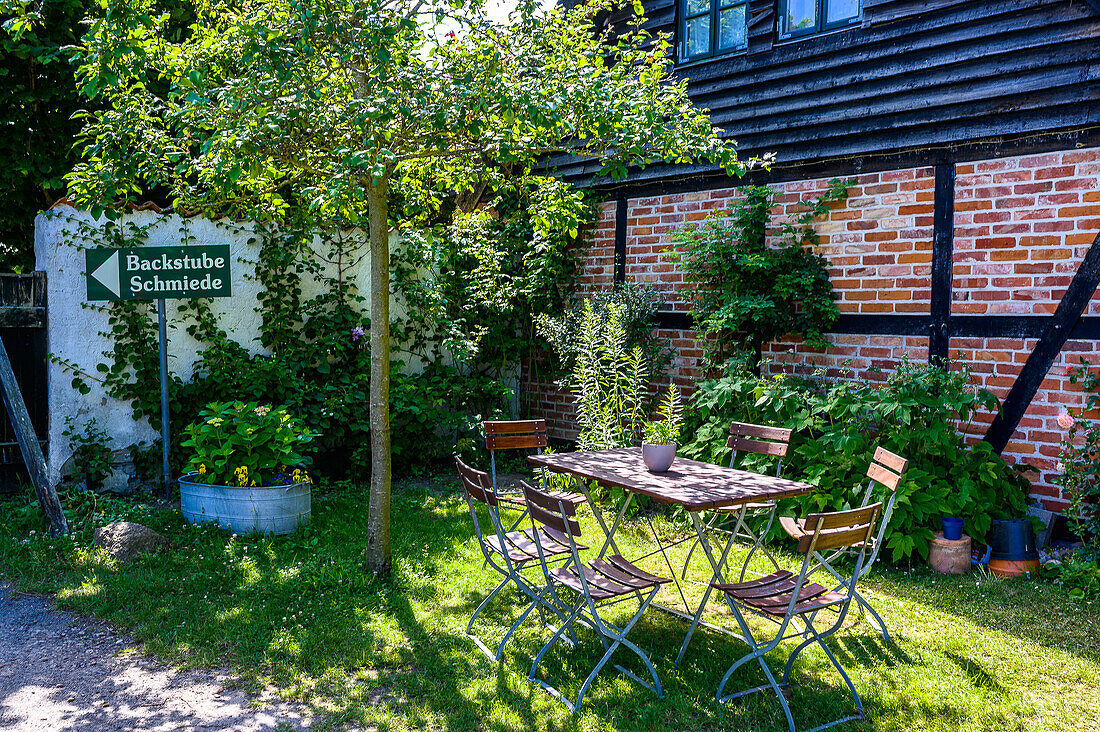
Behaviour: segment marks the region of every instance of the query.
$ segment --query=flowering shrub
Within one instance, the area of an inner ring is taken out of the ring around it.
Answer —
[[[236,401],[225,403],[212,403],[200,412],[198,421],[186,428],[188,438],[182,444],[194,451],[185,469],[199,483],[245,487],[286,485],[311,481],[306,471],[310,460],[301,454],[301,447],[317,435],[304,427],[283,408]]]
[[[1074,526],[1074,530],[1086,541],[1095,543],[1100,535],[1100,512],[1096,509],[1100,494],[1100,423],[1084,416],[1100,408],[1100,373],[1094,373],[1083,360],[1079,366],[1067,366],[1067,373],[1074,384],[1080,383],[1087,395],[1085,406],[1075,415],[1064,409],[1057,417],[1057,423],[1064,431],[1061,442],[1060,463],[1060,476],[1055,480],[1062,485],[1064,494],[1070,499],[1071,507],[1066,515]]]

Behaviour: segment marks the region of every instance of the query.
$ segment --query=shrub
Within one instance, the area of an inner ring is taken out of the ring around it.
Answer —
[[[301,453],[301,447],[315,437],[315,433],[304,427],[283,408],[239,402],[211,403],[199,415],[200,419],[185,430],[189,438],[182,445],[191,449],[193,454],[185,470],[197,482],[218,485],[233,485],[242,487],[284,485],[310,480],[305,471],[311,461]]]
[[[79,482],[84,482],[89,489],[96,490],[102,487],[104,482],[111,472],[112,452],[110,446],[111,438],[105,430],[100,428],[94,418],[87,421],[82,429],[78,430],[71,416],[67,416],[65,420],[66,428],[62,433],[68,440],[69,447],[73,452],[73,478]]]
[[[857,505],[867,482],[864,475],[876,447],[880,445],[910,460],[884,544],[891,561],[927,556],[928,545],[943,516],[963,517],[968,534],[981,541],[986,537],[994,519],[1022,516],[1026,508],[1028,482],[1018,471],[1008,466],[984,440],[968,446],[962,434],[978,409],[997,410],[995,395],[970,385],[970,372],[964,367],[946,371],[930,365],[914,365],[905,360],[881,386],[853,380],[827,381],[819,373],[813,378],[785,375],[756,377],[742,366],[732,368],[720,378],[701,383],[692,398],[686,420],[687,443],[682,450],[686,456],[723,464],[730,458],[725,444],[729,423],[736,420],[793,428],[794,432],[783,475],[815,485],[813,493],[784,503],[782,513],[842,510]],[[762,458],[749,455],[744,464],[752,470]]]
[[[743,195],[729,211],[718,212],[699,225],[688,226],[674,234],[676,258],[681,262],[686,282],[692,285],[695,321],[704,342],[704,359],[713,367],[732,357],[748,355],[758,367],[761,345],[789,334],[798,334],[812,345],[827,346],[823,333],[839,317],[825,259],[812,251],[818,240],[811,222],[828,211],[828,203],[846,199],[848,182],[832,181],[827,191],[817,199],[805,202],[807,211],[777,226],[771,220],[775,192],[764,186],[748,186],[738,189]],[[778,228],[779,241],[769,247],[767,234]]]
[[[1096,510],[1100,498],[1100,424],[1084,415],[1100,410],[1100,374],[1092,372],[1088,363],[1082,360],[1080,365],[1067,367],[1071,382],[1081,384],[1087,396],[1084,408],[1072,414],[1067,410],[1058,416],[1058,424],[1065,430],[1061,443],[1060,460],[1061,474],[1055,481],[1061,484],[1071,503],[1067,516],[1076,532],[1089,544],[1096,544],[1100,535],[1100,511]]]
[[[1100,554],[1093,550],[1075,552],[1066,557],[1059,563],[1052,565],[1044,565],[1044,574],[1054,574],[1059,583],[1068,590],[1070,596],[1080,599],[1100,598]]]
[[[642,354],[646,383],[654,381],[671,362],[673,354],[667,340],[657,337],[653,321],[664,299],[654,286],[631,283],[617,283],[613,288],[596,292],[591,297],[576,303],[560,317],[540,316],[536,322],[538,334],[548,342],[558,357],[560,369],[566,374],[560,384],[564,388],[575,388],[577,384],[574,377],[578,358],[584,345],[583,337],[584,333],[583,325],[587,308],[591,308],[599,320],[606,321],[614,308],[623,339],[622,346],[627,353],[638,347]]]

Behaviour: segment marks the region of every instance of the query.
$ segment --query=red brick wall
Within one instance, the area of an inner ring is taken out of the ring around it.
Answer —
[[[1100,148],[958,164],[956,171],[955,218],[952,310],[957,315],[1052,314],[1100,227]],[[935,171],[930,166],[854,176],[848,200],[835,206],[816,226],[842,314],[929,314]],[[628,202],[626,278],[660,287],[673,311],[688,312],[683,277],[668,252],[674,230],[728,207],[738,194],[733,187],[706,191],[633,199]],[[1083,404],[1083,394],[1066,379],[1066,366],[1084,359],[1100,364],[1093,342],[1069,342],[1041,387],[1005,451],[1007,460],[1029,462],[1041,471],[1033,479],[1035,496],[1055,511],[1065,506],[1053,482],[1060,432],[1054,420],[1062,408]],[[853,369],[858,378],[883,378],[903,356],[920,362],[927,359],[927,337],[835,335],[832,347],[822,352],[796,342],[770,344],[766,351],[778,370],[820,366],[836,376]],[[949,347],[973,368],[975,382],[1004,398],[1035,344],[1034,340],[953,338]],[[614,269],[615,205],[605,203],[592,235],[588,262],[582,276],[582,290],[611,286]],[[660,331],[678,350],[671,377],[686,388],[701,376],[701,348],[695,331]],[[529,388],[559,436],[574,435],[568,398],[545,384],[531,384]],[[778,217],[790,217],[802,210],[801,202],[825,191],[829,178],[775,184]],[[993,415],[982,415],[973,429],[981,434]],[[1100,297],[1094,297],[1086,314],[1100,315]]]

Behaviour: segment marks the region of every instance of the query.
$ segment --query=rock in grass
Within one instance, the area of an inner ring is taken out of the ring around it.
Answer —
[[[145,526],[137,523],[124,521],[113,523],[97,529],[94,541],[95,545],[102,547],[119,562],[130,561],[144,554],[162,549],[172,549],[176,546],[174,542]]]

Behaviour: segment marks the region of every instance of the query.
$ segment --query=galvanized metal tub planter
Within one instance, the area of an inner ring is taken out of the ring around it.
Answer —
[[[293,532],[299,525],[308,521],[311,514],[311,483],[304,482],[281,486],[253,487],[236,487],[193,482],[194,473],[179,478],[182,513],[188,522],[213,521],[237,533],[260,532],[279,535]]]

